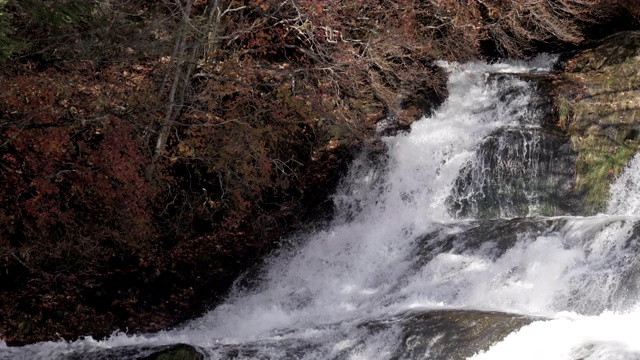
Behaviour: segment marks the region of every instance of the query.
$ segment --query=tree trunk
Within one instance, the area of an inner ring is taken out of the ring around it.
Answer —
[[[172,60],[175,64],[174,76],[168,97],[166,110],[162,121],[151,162],[147,167],[146,172],[146,177],[148,181],[153,177],[158,159],[162,154],[166,146],[167,141],[176,113],[175,109],[180,107],[182,104],[176,104],[176,95],[179,85],[188,86],[188,78],[183,82],[179,81],[184,71],[186,77],[190,72],[184,68],[186,47],[188,35],[187,35],[190,19],[190,17],[193,0],[187,0],[185,5],[181,10],[183,15],[180,28],[180,32],[176,40],[176,45]],[[166,71],[171,72],[171,65]],[[164,80],[162,86],[164,88]]]

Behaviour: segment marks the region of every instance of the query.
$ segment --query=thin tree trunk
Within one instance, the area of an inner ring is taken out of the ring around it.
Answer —
[[[219,21],[218,16],[220,15],[219,11],[220,5],[220,0],[210,0],[210,8],[208,17],[207,22],[207,36],[205,46],[205,53],[204,55],[205,61],[209,62],[212,60],[212,56],[214,52],[217,48],[217,44],[219,40],[217,34],[219,30]],[[218,13],[216,16],[216,11]]]
[[[185,7],[182,10],[183,16],[179,34],[177,40],[177,50],[175,57],[172,61],[175,61],[175,72],[171,87],[167,101],[167,105],[152,158],[151,162],[147,167],[145,176],[149,181],[153,176],[156,166],[158,160],[165,148],[167,141],[174,119],[176,106],[182,104],[176,104],[176,94],[181,83],[180,79],[183,72],[183,65],[185,61],[185,52],[186,48],[188,27],[193,0],[187,0]],[[188,79],[186,80],[188,85]]]

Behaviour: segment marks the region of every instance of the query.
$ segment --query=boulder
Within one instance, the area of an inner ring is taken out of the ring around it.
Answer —
[[[189,345],[183,344],[177,344],[168,346],[148,356],[143,358],[142,360],[204,360],[204,355],[200,352],[194,347]]]
[[[364,324],[375,332],[375,328],[384,329],[393,326],[398,326],[402,327],[401,341],[393,353],[392,359],[416,359],[420,358],[439,359],[466,359],[481,351],[486,351],[494,344],[501,341],[509,334],[534,321],[543,319],[521,315],[487,311],[465,310],[438,310],[405,314],[394,319]]]

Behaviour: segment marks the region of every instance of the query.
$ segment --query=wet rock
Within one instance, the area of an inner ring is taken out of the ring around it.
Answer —
[[[470,221],[466,223],[458,223],[454,225],[442,225],[442,227],[416,238],[417,250],[416,255],[419,259],[419,264],[423,265],[429,262],[436,255],[445,252],[461,253],[472,252],[482,247],[495,259],[502,255],[516,243],[521,238],[521,234],[525,233],[532,237],[542,236],[557,230],[561,228],[566,221],[562,219],[524,218],[516,218],[514,219],[493,219]]]
[[[551,216],[562,214],[579,214],[582,208],[582,201],[579,193],[574,192],[576,153],[572,150],[565,137],[541,127],[539,128],[525,128],[503,129],[495,132],[486,138],[476,152],[475,158],[461,170],[460,175],[456,181],[452,195],[448,200],[452,215],[463,218],[483,218],[516,217],[539,215]]]
[[[401,342],[396,348],[391,359],[417,359],[421,358],[436,359],[464,359],[471,356],[480,351],[486,350],[512,332],[540,318],[504,313],[468,310],[441,310],[416,313],[408,313],[392,321],[374,322],[366,324],[367,327],[384,329],[393,326],[402,326]]]
[[[548,74],[520,74],[494,73],[487,76],[498,85],[507,81],[513,81],[514,76],[523,82],[520,86],[501,86],[498,95],[504,103],[521,101],[523,91],[528,95],[526,108],[518,107],[511,112],[504,114],[512,124],[490,134],[483,140],[471,161],[461,169],[448,202],[451,215],[460,218],[488,218],[534,216],[538,215],[549,216],[569,214],[575,215],[584,213],[584,194],[576,190],[575,184],[576,174],[575,166],[577,154],[572,148],[567,134],[555,125],[552,94],[553,90],[552,77]]]
[[[204,360],[204,355],[200,352],[194,347],[189,345],[183,344],[179,344],[177,345],[171,345],[148,356],[143,358],[142,360]]]
[[[579,152],[576,162],[577,172],[577,188],[587,191],[589,204],[593,212],[603,210],[605,205],[610,183],[624,167],[629,159],[637,150],[640,143],[640,58],[640,31],[619,33],[604,39],[596,47],[577,53],[567,61],[567,66],[557,85],[555,101],[560,125],[569,133],[573,147]]]

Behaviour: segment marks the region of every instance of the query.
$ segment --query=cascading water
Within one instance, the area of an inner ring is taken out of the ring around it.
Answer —
[[[439,64],[449,70],[449,97],[434,115],[416,122],[409,133],[383,139],[388,149],[385,158],[375,162],[365,153],[355,161],[334,198],[337,217],[325,228],[292,241],[299,244],[270,258],[252,287],[234,289],[225,303],[179,329],[140,335],[115,334],[104,341],[47,342],[11,349],[0,343],[0,359],[141,359],[158,346],[181,343],[197,346],[211,359],[454,359],[471,357],[481,359],[640,359],[640,342],[633,338],[640,325],[640,311],[636,310],[640,261],[636,261],[637,245],[636,214],[640,206],[640,158],[634,160],[612,189],[608,215],[577,217],[562,207],[561,198],[574,176],[568,164],[575,157],[566,144],[540,126],[544,113],[534,102],[535,86],[521,74],[548,73],[554,59],[542,56],[527,64]]]
[[[487,351],[478,354],[472,359],[585,359],[614,359],[623,360],[640,359],[640,342],[637,335],[640,328],[639,284],[640,276],[640,262],[637,256],[638,252],[640,196],[640,156],[637,155],[630,163],[624,173],[611,188],[607,214],[593,218],[568,219],[562,233],[580,253],[579,261],[574,266],[568,266],[560,276],[569,286],[570,293],[564,296],[566,312],[557,312],[546,321],[535,322],[510,335]]]

